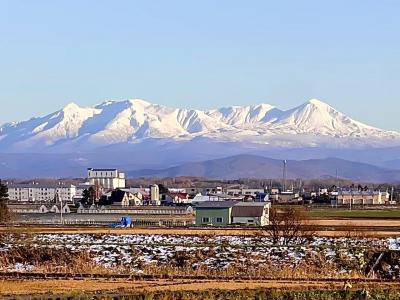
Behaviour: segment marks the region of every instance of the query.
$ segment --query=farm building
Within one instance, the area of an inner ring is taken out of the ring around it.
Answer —
[[[263,226],[268,225],[269,221],[269,211],[271,204],[268,202],[240,202],[233,206],[232,211],[232,224],[241,224],[259,226]]]
[[[199,204],[196,208],[196,225],[213,225],[222,226],[231,224],[232,208],[238,202],[232,201],[207,201]]]
[[[22,203],[10,203],[7,205],[10,211],[14,213],[30,213],[37,214],[56,213],[60,213],[61,207],[59,204],[42,204]],[[67,204],[66,203],[63,207],[63,213],[71,213],[71,207]]]
[[[196,208],[196,225],[206,225],[223,226],[233,224],[242,224],[260,226],[268,225],[269,219],[269,214],[270,202],[247,202],[225,201],[208,201],[199,204]]]
[[[385,202],[389,200],[389,193],[385,192],[375,191],[340,191],[337,197],[337,204],[340,205],[381,205],[385,204]]]

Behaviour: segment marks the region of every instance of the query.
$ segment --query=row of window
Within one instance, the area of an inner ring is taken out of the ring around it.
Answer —
[[[208,223],[210,222],[210,218],[208,217],[203,217],[202,219],[202,223]],[[223,223],[223,217],[216,217],[216,223]]]
[[[202,219],[202,223],[210,223],[210,218],[208,217],[203,217]],[[221,217],[217,217],[216,219],[216,223],[221,223],[223,222],[223,218]],[[252,219],[248,219],[247,221],[248,223],[252,223],[255,221]]]

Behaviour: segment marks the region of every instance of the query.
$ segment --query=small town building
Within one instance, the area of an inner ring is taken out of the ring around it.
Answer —
[[[191,203],[191,199],[190,201],[189,196],[186,192],[169,192],[169,193],[165,195],[165,197],[164,201],[168,203],[177,204],[187,204]]]
[[[48,213],[49,209],[46,205],[42,204],[22,203],[17,203],[13,204],[7,204],[7,206],[10,212],[17,214],[21,214],[40,213]]]
[[[88,168],[87,172],[87,176],[89,181],[89,184],[93,186],[96,185],[102,186],[104,189],[108,189],[125,188],[125,174],[116,169],[100,169]]]
[[[390,195],[388,192],[372,191],[340,191],[337,196],[337,205],[382,205],[389,201]]]
[[[111,194],[110,199],[112,203],[117,204],[124,207],[129,206],[138,206],[143,205],[143,197],[141,193],[139,192],[131,192],[127,189],[117,189],[111,192]]]
[[[96,205],[91,205],[90,207],[86,207],[81,204],[77,210],[77,214],[116,214],[139,215],[166,215],[170,216],[175,215],[186,215],[188,216],[193,214],[193,208],[189,206],[189,207],[155,206],[133,206],[109,205],[104,205],[100,206]]]
[[[21,214],[37,214],[56,213],[56,214],[60,213],[61,209],[61,208],[60,204],[56,205],[56,204],[45,204],[23,203],[8,203],[7,205],[9,209],[12,213]],[[66,204],[62,206],[63,213],[71,213],[71,209],[70,205]]]
[[[240,224],[258,226],[264,226],[269,224],[269,211],[271,206],[270,202],[239,202],[233,206],[232,211],[232,224]]]
[[[74,185],[56,184],[58,185],[50,184],[44,184],[33,183],[29,184],[10,184],[6,187],[8,187],[9,201],[32,202],[52,202],[57,199],[63,202],[68,202],[72,203],[76,193],[76,188]]]
[[[188,188],[185,188],[185,192],[192,196],[194,196],[198,194],[205,195],[214,194],[218,194],[223,192],[223,188],[221,187],[192,187]]]
[[[209,201],[201,203],[196,207],[196,225],[205,226],[203,225],[224,226],[234,224],[243,224],[257,226],[264,226],[269,224],[269,218],[270,202],[248,202],[226,201]]]
[[[191,199],[191,203],[194,205],[198,205],[197,204],[209,201],[221,201],[221,199],[217,196],[206,195],[202,195],[200,192],[199,194],[195,195],[193,199]]]
[[[196,208],[196,225],[204,225],[225,226],[231,224],[232,214],[232,209],[237,202],[233,201],[206,201],[199,204]]]
[[[297,203],[303,200],[299,193],[298,193],[291,191],[283,191],[277,194],[272,194],[269,196],[269,200],[273,203],[286,204],[294,203]]]
[[[256,196],[256,194],[263,193],[266,191],[263,189],[259,189],[241,188],[235,189],[229,188],[231,189],[226,189],[225,193],[232,196],[246,196],[248,195],[252,196]]]

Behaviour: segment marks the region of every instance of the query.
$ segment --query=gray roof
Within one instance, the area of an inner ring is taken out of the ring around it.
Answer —
[[[87,168],[87,170],[94,171],[118,171],[117,169],[107,168]]]
[[[70,184],[69,185],[65,185],[49,184],[35,184],[31,183],[29,184],[10,184],[6,187],[8,187],[8,189],[19,188],[52,188],[50,189],[59,188],[70,188],[75,186]]]
[[[378,195],[380,193],[382,194],[387,192],[373,191],[339,191],[339,195]]]
[[[240,202],[235,205],[232,210],[232,217],[260,217],[262,216],[264,212],[264,208],[268,203],[257,202],[249,203],[244,202]]]
[[[44,204],[9,204],[6,206],[10,209],[38,209],[42,206],[44,206],[48,209],[53,206],[49,206]]]
[[[239,202],[235,204],[235,207],[239,206],[252,207],[263,207],[269,204],[269,202]]]
[[[230,208],[234,206],[234,205],[238,203],[235,201],[204,201],[206,202],[199,203],[196,207],[196,209],[206,209],[208,208],[213,209],[217,209]]]

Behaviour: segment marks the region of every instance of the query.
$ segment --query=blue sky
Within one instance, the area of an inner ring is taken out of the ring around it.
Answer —
[[[18,120],[55,111],[72,100],[82,105],[91,105],[110,99],[142,98],[157,103],[178,107],[192,107],[202,109],[232,105],[244,105],[266,102],[284,109],[298,105],[311,98],[319,98],[356,119],[379,127],[400,130],[399,114],[400,110],[400,1],[393,0],[277,1],[206,1],[100,1],[39,1],[0,0],[0,121]]]

